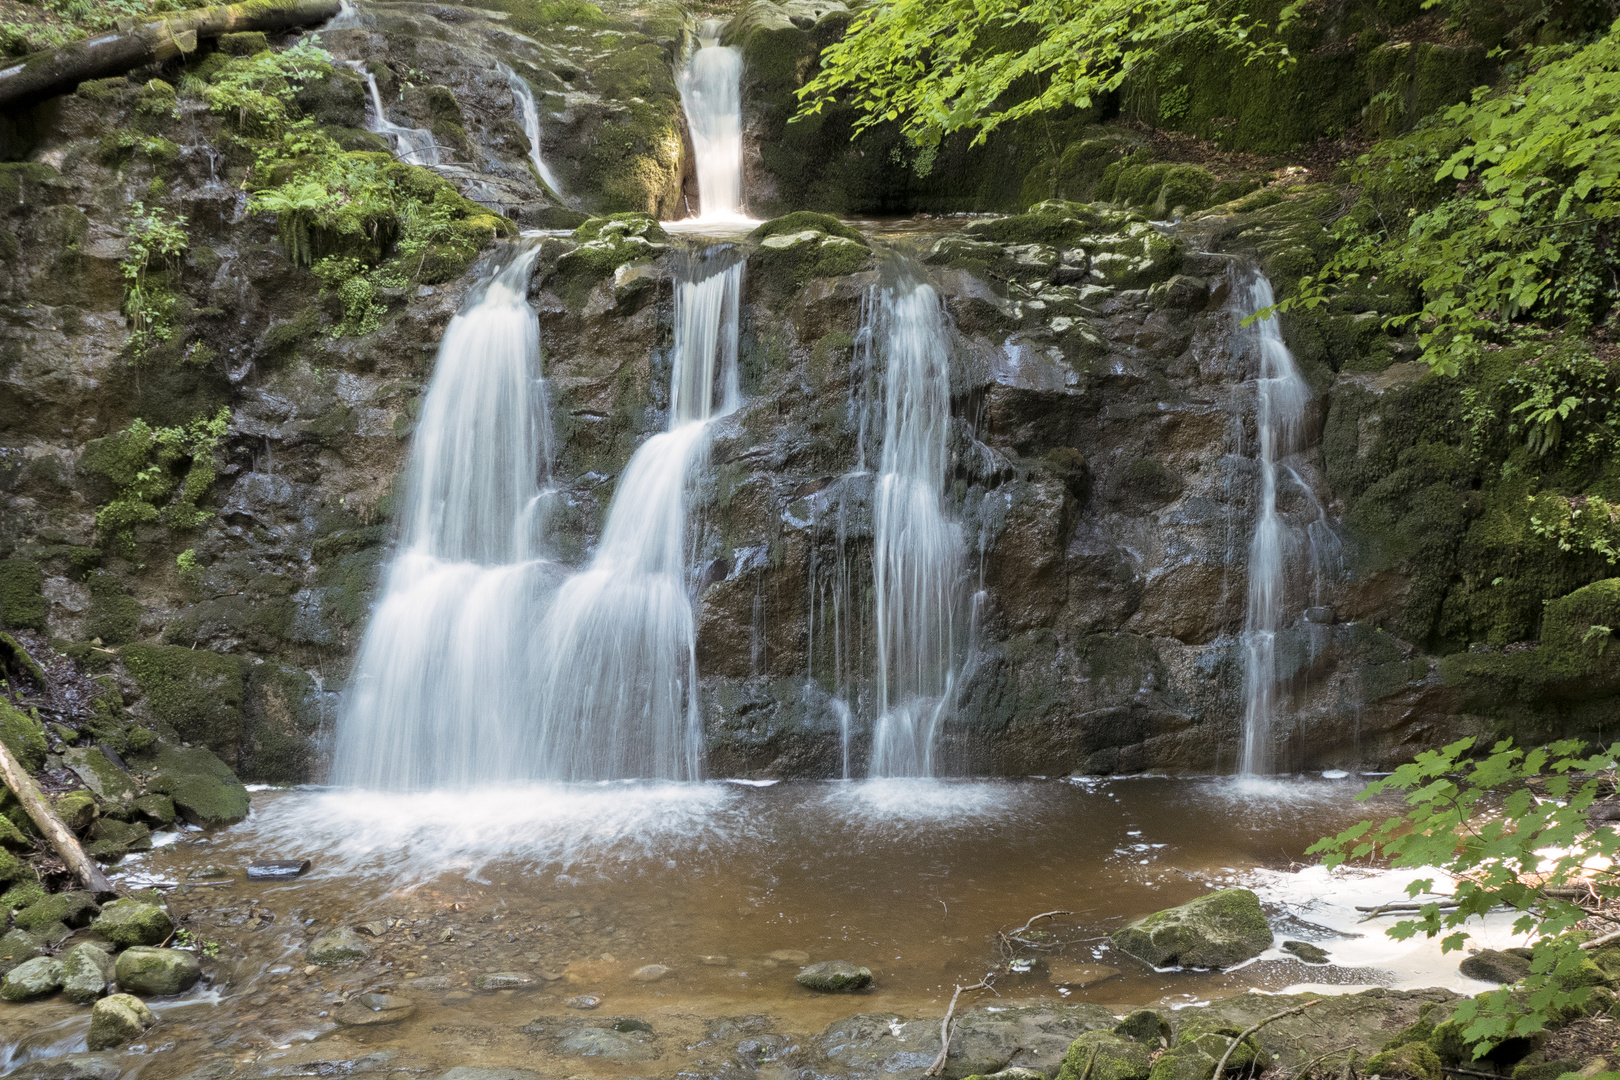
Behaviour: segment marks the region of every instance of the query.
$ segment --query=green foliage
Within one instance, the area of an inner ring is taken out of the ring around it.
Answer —
[[[1267,32],[1292,23],[1297,5],[1287,4],[1272,23],[1205,0],[895,0],[863,10],[852,22],[846,37],[822,50],[820,72],[797,92],[802,105],[796,120],[814,116],[845,97],[859,111],[855,133],[896,120],[914,145],[927,148],[958,129],[975,130],[977,143],[1004,124],[1068,106],[1088,107],[1105,94],[1118,90],[1136,69],[1153,66],[1167,42],[1202,34],[1214,44],[1238,50],[1248,61],[1286,66],[1291,60],[1287,47]]]
[[[179,298],[170,288],[152,283],[148,275],[171,272],[179,256],[187,249],[189,241],[183,217],[156,207],[149,210],[139,200],[130,205],[125,224],[128,247],[120,265],[125,285],[124,313],[130,321],[131,333],[129,348],[136,357],[141,357],[153,347],[172,339]]]
[[[1455,910],[1442,913],[1438,903],[1426,903],[1414,919],[1402,920],[1387,931],[1395,939],[1442,936],[1442,951],[1460,950],[1468,938],[1467,921],[1501,905],[1517,910],[1516,932],[1536,935],[1530,974],[1517,989],[1505,988],[1462,1001],[1450,1021],[1477,1058],[1505,1039],[1530,1036],[1556,1020],[1579,1012],[1591,993],[1588,955],[1578,948],[1585,936],[1573,930],[1587,913],[1580,906],[1546,891],[1586,879],[1601,898],[1620,898],[1620,832],[1605,827],[1593,828],[1585,815],[1595,802],[1615,790],[1620,743],[1594,754],[1576,740],[1527,750],[1499,741],[1483,758],[1469,759],[1476,740],[1467,737],[1438,751],[1428,751],[1360,792],[1358,801],[1386,792],[1401,792],[1410,810],[1380,822],[1366,821],[1312,846],[1328,867],[1379,853],[1397,867],[1434,868],[1453,878]],[[1407,889],[1414,898],[1433,891],[1433,877],[1412,882]]]
[[[148,19],[164,13],[185,10],[204,5],[187,0],[36,0],[25,8],[18,5],[7,9],[16,17],[0,21],[0,51],[16,55],[57,47],[113,27],[121,19]]]
[[[192,950],[207,958],[217,958],[221,947],[219,942],[201,937],[182,927],[175,933],[175,948]]]
[[[136,525],[157,522],[179,531],[194,529],[213,517],[213,512],[200,507],[216,476],[213,455],[228,430],[230,411],[223,406],[213,417],[200,417],[188,425],[154,429],[139,417],[119,436],[117,477],[107,468],[108,477],[121,482],[116,496],[97,510],[96,521],[103,535],[126,547],[133,543],[133,531]]]
[[[211,111],[230,120],[239,135],[261,138],[273,138],[285,132],[298,117],[293,97],[309,81],[330,75],[332,71],[330,55],[316,45],[301,43],[282,52],[266,51],[233,59],[212,75],[203,96]]]
[[[1531,54],[1535,70],[1504,91],[1477,91],[1473,102],[1448,109],[1418,136],[1384,144],[1358,162],[1358,180],[1368,192],[1361,206],[1341,220],[1335,235],[1342,247],[1318,275],[1306,278],[1281,308],[1317,308],[1338,292],[1374,283],[1411,289],[1421,306],[1389,316],[1388,327],[1417,326],[1425,357],[1437,370],[1453,375],[1491,343],[1513,343],[1552,326],[1581,334],[1603,318],[1618,294],[1612,232],[1620,204],[1620,33],[1620,24],[1584,48],[1549,47]]]

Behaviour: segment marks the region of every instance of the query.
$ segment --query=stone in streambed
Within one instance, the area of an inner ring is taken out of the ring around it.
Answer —
[[[1291,940],[1283,942],[1282,949],[1292,954],[1304,962],[1312,964],[1326,964],[1330,962],[1330,956],[1326,951],[1311,943]]]
[[[103,907],[100,914],[91,925],[94,931],[109,942],[122,947],[137,945],[158,945],[167,940],[174,930],[173,923],[168,914],[159,906],[128,898],[112,901]]]
[[[667,966],[659,964],[648,964],[637,969],[629,976],[632,980],[640,982],[653,982],[661,980],[673,970]]]
[[[247,879],[252,880],[290,880],[298,877],[309,870],[311,863],[308,859],[295,860],[256,861],[247,867]]]
[[[1530,973],[1531,966],[1530,959],[1505,951],[1487,949],[1471,955],[1460,963],[1459,970],[1464,976],[1481,981],[1503,984],[1518,982]]]
[[[1423,1042],[1413,1042],[1386,1050],[1368,1060],[1361,1070],[1367,1075],[1414,1077],[1420,1080],[1444,1080],[1445,1073],[1440,1058],[1428,1044]]]
[[[81,1004],[90,1004],[104,996],[115,976],[115,962],[108,952],[94,944],[84,943],[71,948],[62,959],[62,987],[64,995],[68,1000]]]
[[[416,1006],[409,998],[379,993],[364,993],[353,997],[333,1013],[333,1018],[338,1024],[346,1026],[371,1026],[395,1023],[405,1020],[414,1014]]]
[[[0,976],[3,976],[13,969],[40,955],[40,946],[33,936],[21,930],[13,929],[0,936]]]
[[[777,950],[767,954],[768,958],[783,963],[802,965],[807,965],[810,960],[810,953],[800,950]]]
[[[373,948],[354,931],[345,926],[327,932],[317,937],[307,952],[308,959],[313,963],[324,966],[343,965],[370,958]]]
[[[594,1010],[602,1004],[602,998],[596,995],[588,994],[582,994],[564,1000],[565,1007],[577,1010]]]
[[[1152,1069],[1152,1050],[1141,1042],[1107,1031],[1091,1031],[1083,1034],[1070,1045],[1057,1075],[1057,1080],[1079,1080],[1083,1075],[1089,1080],[1147,1080]]]
[[[479,991],[490,992],[511,989],[525,989],[533,986],[536,980],[530,975],[514,972],[493,972],[478,975],[472,978],[472,986]]]
[[[93,1051],[119,1046],[143,1035],[155,1021],[153,1013],[139,998],[127,993],[121,993],[98,1000],[92,1010],[87,1046]]]
[[[25,1002],[53,994],[62,988],[62,963],[52,957],[36,957],[11,970],[0,983],[0,998],[10,1002]]]
[[[588,1027],[577,1030],[565,1036],[557,1045],[557,1052],[566,1055],[597,1057],[610,1060],[641,1061],[650,1059],[653,1055],[648,1048],[642,1045],[644,1034],[637,1032],[625,1033],[610,1029]]]
[[[1255,893],[1244,888],[1219,891],[1133,922],[1110,937],[1115,948],[1157,967],[1227,968],[1258,955],[1272,944],[1273,936]]]
[[[1171,1028],[1162,1015],[1152,1009],[1137,1009],[1129,1014],[1113,1028],[1114,1033],[1148,1045],[1151,1048],[1169,1047],[1171,1037]]]
[[[804,968],[795,978],[798,983],[808,988],[823,992],[847,992],[861,989],[871,984],[872,974],[869,969],[841,960],[821,962]]]
[[[201,975],[199,962],[193,954],[179,950],[136,946],[128,949],[117,958],[115,970],[117,980],[123,990],[147,996],[165,996],[178,994],[188,989],[197,982]]]

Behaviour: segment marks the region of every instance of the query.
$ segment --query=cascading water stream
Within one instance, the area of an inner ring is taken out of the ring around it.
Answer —
[[[540,249],[530,244],[470,296],[445,333],[417,429],[408,469],[402,541],[361,647],[349,698],[339,725],[332,779],[341,784],[407,791],[527,778],[536,772],[518,737],[534,696],[524,648],[559,575],[544,553],[543,535],[551,443],[536,317],[526,300],[528,278]]]
[[[1244,727],[1240,772],[1245,775],[1263,775],[1273,771],[1272,724],[1276,710],[1277,678],[1276,641],[1285,621],[1291,536],[1287,524],[1278,512],[1278,469],[1294,473],[1278,463],[1299,449],[1309,390],[1282,336],[1275,315],[1255,321],[1247,332],[1258,354],[1259,370],[1256,380],[1259,494],[1254,535],[1250,543],[1243,652],[1244,656]],[[1257,273],[1247,287],[1245,318],[1274,304],[1273,287],[1265,276]]]
[[[702,24],[699,41],[679,79],[680,93],[693,144],[700,199],[700,218],[706,220],[743,219],[742,203],[742,146],[740,88],[742,57],[739,50],[718,44],[723,23],[710,19]]]
[[[507,78],[530,147],[529,158],[541,180],[552,193],[561,198],[561,187],[543,157],[541,140],[540,111],[532,90],[527,81],[504,63],[497,67]]]
[[[424,129],[406,127],[392,123],[387,116],[375,76],[360,62],[350,62],[350,66],[364,77],[371,105],[368,115],[368,130],[389,139],[396,156],[406,163],[425,166],[436,166],[442,163],[437,143],[431,132]]]
[[[588,567],[562,585],[537,641],[532,663],[539,674],[538,714],[534,737],[550,778],[587,781],[627,776],[689,781],[702,776],[702,733],[697,699],[694,619],[686,577],[687,490],[692,476],[704,459],[711,420],[735,409],[739,400],[736,364],[743,265],[737,262],[715,269],[709,259],[698,259],[677,285],[668,428],[639,447],[621,475],[597,551]]]
[[[885,292],[877,311],[886,369],[884,384],[884,431],[880,465],[873,496],[875,621],[878,711],[868,775],[875,777],[935,776],[937,743],[954,689],[955,613],[963,542],[959,524],[947,518],[943,501],[948,426],[950,421],[949,334],[942,303],[932,286],[912,283]]]

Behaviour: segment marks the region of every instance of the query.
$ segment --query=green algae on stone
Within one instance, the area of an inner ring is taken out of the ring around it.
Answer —
[[[8,700],[0,699],[0,740],[26,770],[32,772],[43,766],[48,748],[43,726],[37,719],[13,707]]]
[[[1091,1031],[1083,1034],[1071,1044],[1060,1066],[1056,1080],[1147,1080],[1152,1070],[1152,1050],[1142,1042],[1126,1036],[1106,1031]]]
[[[51,995],[62,988],[63,964],[55,958],[42,956],[27,961],[9,971],[0,983],[0,997],[9,1002],[20,1003]]]
[[[140,945],[159,945],[173,933],[174,925],[169,915],[157,905],[130,898],[123,898],[104,905],[99,916],[91,925],[92,930],[107,940],[121,947]]]
[[[199,961],[192,953],[180,950],[139,946],[134,946],[121,953],[116,962],[117,981],[122,989],[131,993],[152,996],[166,996],[180,993],[188,989],[197,982],[201,974]]]
[[[143,824],[122,821],[104,815],[92,828],[84,848],[87,854],[103,862],[113,863],[129,852],[149,851],[152,847],[151,830]]]
[[[870,985],[872,981],[871,970],[840,960],[818,962],[803,968],[795,977],[795,981],[808,988],[823,992],[847,992],[862,989]]]
[[[41,948],[39,943],[31,934],[19,929],[12,929],[0,936],[0,975],[3,975],[19,965],[40,955]]]
[[[1188,1023],[1177,1032],[1175,1042],[1176,1048],[1194,1048],[1218,1061],[1223,1055],[1227,1056],[1226,1068],[1231,1071],[1262,1073],[1270,1066],[1270,1054],[1264,1050],[1254,1035],[1247,1036],[1240,1045],[1232,1046],[1233,1042],[1241,1033],[1239,1028],[1207,1018],[1199,1018]]]
[[[93,794],[87,791],[76,790],[66,792],[50,797],[54,811],[63,824],[75,832],[81,833],[90,827],[99,814],[99,806]]]
[[[48,604],[43,594],[44,573],[38,564],[30,560],[16,558],[0,559],[0,625],[18,628],[45,630]]]
[[[75,927],[86,926],[100,909],[91,893],[80,891],[68,891],[43,896],[16,913],[14,920],[16,926],[26,931],[38,931],[59,924]]]
[[[208,750],[200,748],[181,749],[160,742],[151,757],[150,767],[154,774],[148,785],[149,791],[169,795],[181,816],[195,825],[216,826],[236,824],[246,817],[250,808],[249,795],[240,781],[225,763]]]
[[[1424,1042],[1412,1042],[1379,1053],[1367,1061],[1363,1071],[1370,1075],[1409,1077],[1415,1080],[1444,1080],[1444,1072],[1440,1057]]]
[[[795,211],[766,221],[747,234],[747,240],[758,243],[768,237],[811,230],[845,238],[867,245],[866,237],[857,229],[844,223],[832,215],[813,211]]]
[[[231,762],[238,758],[243,731],[244,670],[239,657],[177,646],[138,644],[126,647],[120,656],[145,695],[147,704],[155,718],[173,727],[183,740],[204,746]]]
[[[326,932],[317,937],[307,951],[307,957],[311,963],[326,966],[345,965],[369,958],[373,951],[372,946],[351,929],[341,927]]]
[[[104,996],[115,976],[115,962],[106,950],[92,943],[81,943],[68,951],[62,958],[62,991],[67,1000],[80,1004],[89,1004]]]
[[[1196,1046],[1179,1046],[1166,1051],[1155,1058],[1148,1080],[1211,1080],[1219,1058],[1212,1057]]]
[[[103,998],[95,1003],[91,1013],[91,1021],[87,1039],[87,1047],[91,1052],[114,1048],[140,1037],[155,1021],[154,1013],[137,997],[128,993],[121,993]]]
[[[1129,1013],[1113,1029],[1114,1033],[1130,1038],[1154,1048],[1170,1045],[1171,1028],[1162,1015],[1155,1010],[1143,1008]]]
[[[1223,969],[1258,955],[1271,945],[1273,936],[1255,893],[1244,888],[1218,891],[1180,906],[1161,911],[1132,923],[1110,937],[1114,947],[1158,968],[1173,966]]]

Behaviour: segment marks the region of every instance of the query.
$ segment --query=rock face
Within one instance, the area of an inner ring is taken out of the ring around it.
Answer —
[[[37,957],[21,964],[11,970],[0,983],[0,998],[12,1002],[24,1002],[54,994],[62,988],[63,964],[53,957]]]
[[[120,988],[130,993],[151,996],[164,996],[182,993],[196,983],[201,975],[200,964],[193,954],[181,950],[136,946],[126,950],[117,957],[115,971]]]
[[[62,991],[68,1000],[81,1004],[89,1004],[104,996],[115,976],[115,962],[106,950],[85,942],[70,949],[62,959]]]
[[[168,914],[161,907],[129,898],[113,901],[103,906],[99,915],[92,924],[92,929],[105,939],[120,947],[139,945],[152,946],[161,944],[173,933],[174,925]]]
[[[869,968],[857,966],[847,961],[834,960],[820,962],[806,967],[797,974],[796,980],[800,985],[823,992],[844,992],[862,989],[872,984],[872,974]]]
[[[122,1045],[142,1036],[155,1023],[155,1016],[139,998],[127,993],[121,993],[98,1000],[93,1007],[87,1045],[91,1051],[106,1049]]]
[[[1174,966],[1223,969],[1258,955],[1271,945],[1274,938],[1254,892],[1243,889],[1231,889],[1210,894],[1188,903],[1147,916],[1116,932],[1110,939],[1115,948],[1158,968]]]

